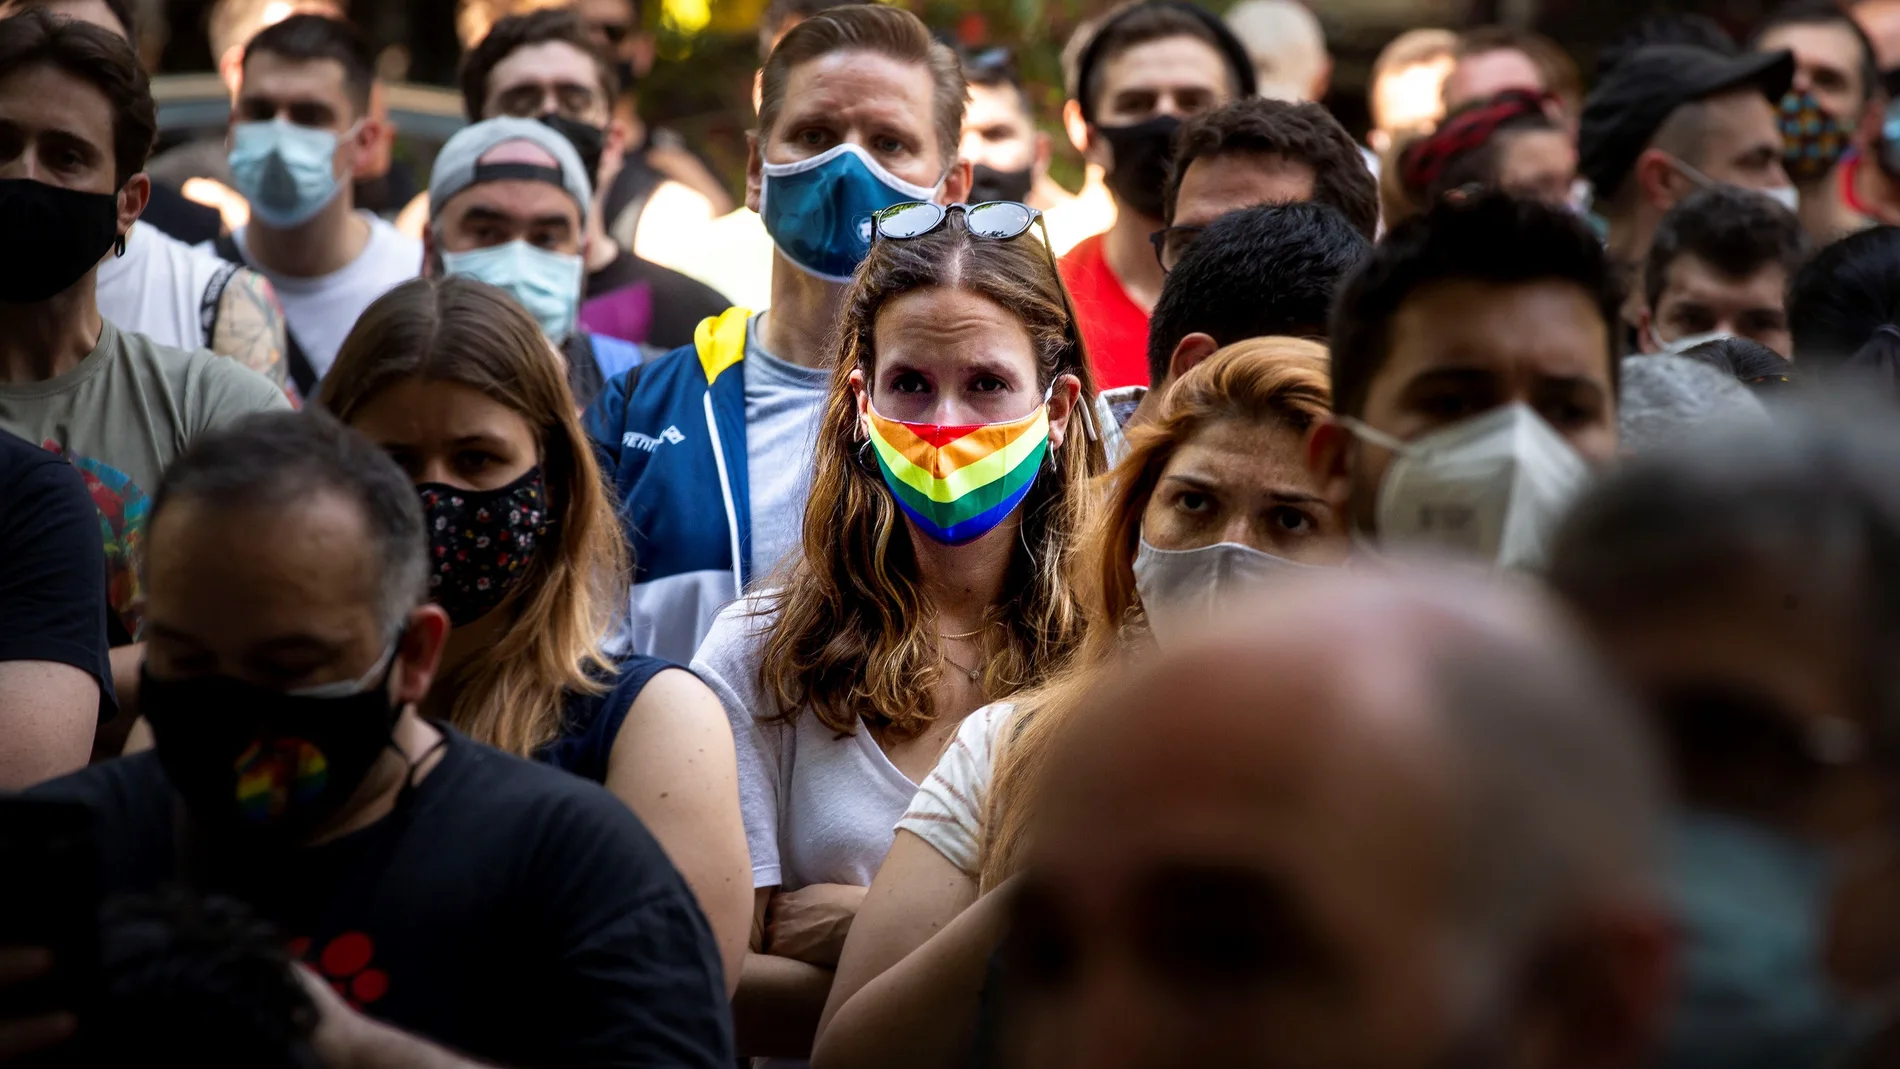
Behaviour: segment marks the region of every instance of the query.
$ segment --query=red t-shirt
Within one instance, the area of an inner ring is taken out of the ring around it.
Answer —
[[[1131,300],[1103,257],[1104,236],[1098,234],[1081,241],[1059,260],[1059,271],[1072,296],[1083,342],[1090,355],[1098,390],[1150,383],[1147,355],[1150,316]]]

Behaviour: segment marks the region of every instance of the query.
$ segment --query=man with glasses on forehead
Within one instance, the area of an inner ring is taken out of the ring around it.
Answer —
[[[631,594],[630,626],[617,645],[685,664],[720,608],[780,566],[797,549],[810,488],[815,438],[835,354],[830,340],[852,275],[869,249],[875,213],[906,201],[967,201],[970,169],[957,155],[967,87],[954,54],[909,13],[877,4],[825,10],[800,23],[777,44],[761,76],[761,107],[748,170],[748,206],[757,212],[774,245],[770,310],[758,315],[738,307],[699,325],[693,344],[612,379],[587,414],[587,427],[625,505],[623,520],[638,568]]]
[[[471,122],[506,117],[536,118],[565,134],[580,155],[593,192],[586,218],[585,248],[587,277],[578,323],[586,331],[666,351],[691,342],[696,324],[727,309],[729,302],[709,286],[642,258],[606,231],[604,209],[617,176],[636,162],[626,126],[613,116],[618,81],[614,56],[600,47],[580,12],[555,8],[501,19],[470,55],[461,73],[465,110]]]

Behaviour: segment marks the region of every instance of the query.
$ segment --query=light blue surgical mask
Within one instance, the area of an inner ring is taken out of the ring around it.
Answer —
[[[552,252],[518,240],[509,243],[465,252],[443,252],[441,256],[444,273],[484,282],[508,292],[538,323],[550,342],[563,343],[575,330],[584,276],[584,262],[580,256]]]
[[[786,259],[806,272],[831,282],[848,282],[868,252],[872,240],[874,213],[899,203],[934,200],[942,183],[935,187],[916,186],[892,175],[860,146],[847,142],[816,156],[790,164],[764,164],[762,168],[761,215],[765,229]]]
[[[1690,812],[1678,819],[1673,848],[1673,896],[1685,937],[1678,1007],[1659,1067],[1720,1066],[1738,1069],[1814,1069],[1835,1064],[1865,1038],[1876,1020],[1867,1007],[1855,1006],[1835,992],[1825,970],[1823,943],[1839,871],[1827,853],[1794,837],[1750,821],[1709,812]]]
[[[334,161],[341,138],[331,131],[302,126],[280,119],[274,121],[241,123],[232,128],[229,163],[237,189],[248,199],[253,216],[270,227],[284,229],[298,226],[314,217],[338,195],[341,186],[334,172]]]

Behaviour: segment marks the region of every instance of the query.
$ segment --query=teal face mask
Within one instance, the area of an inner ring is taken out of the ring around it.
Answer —
[[[1673,850],[1673,890],[1685,937],[1679,1001],[1661,1067],[1717,1065],[1739,1069],[1811,1069],[1834,1064],[1863,1041],[1875,1021],[1867,1010],[1836,994],[1825,970],[1822,944],[1838,873],[1824,852],[1795,838],[1745,820],[1706,812],[1689,812],[1678,821]]]
[[[232,128],[229,163],[237,189],[249,200],[253,216],[271,227],[282,229],[298,226],[315,216],[335,198],[341,188],[333,168],[340,139],[334,132],[278,121],[241,123]]]
[[[760,214],[765,229],[782,255],[801,270],[831,282],[848,283],[871,246],[875,213],[900,203],[934,200],[939,187],[916,186],[892,175],[858,145],[845,142],[815,157],[789,164],[763,164]]]
[[[554,253],[518,240],[506,244],[464,252],[442,252],[444,273],[484,282],[506,291],[537,321],[547,338],[558,345],[566,340],[575,330],[584,274],[584,263],[580,256]]]

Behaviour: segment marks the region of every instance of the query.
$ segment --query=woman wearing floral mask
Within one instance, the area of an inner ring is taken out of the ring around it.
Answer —
[[[829,396],[817,434],[814,482],[804,520],[802,554],[785,565],[767,592],[724,609],[694,659],[694,669],[719,695],[732,722],[756,899],[753,943],[733,1006],[741,1055],[805,1058],[847,928],[892,837],[892,828],[968,713],[996,698],[1042,681],[1077,646],[1082,616],[1064,578],[1103,452],[1079,420],[1094,390],[1052,256],[1029,232],[1039,216],[1020,204],[995,202],[970,208],[909,203],[877,213],[872,249],[847,294]]]
[[[1130,452],[1113,473],[1107,502],[1076,560],[1074,587],[1083,593],[1087,635],[1067,668],[1042,686],[971,714],[899,823],[895,841],[855,921],[838,970],[815,1058],[820,1069],[856,1066],[956,1066],[967,1061],[985,969],[1002,930],[1004,896],[986,894],[1013,875],[1047,746],[1069,717],[1087,714],[1079,703],[1102,672],[1197,624],[1217,600],[1294,571],[1341,564],[1349,551],[1345,523],[1324,501],[1302,458],[1305,434],[1331,412],[1326,349],[1288,337],[1240,342],[1209,357],[1172,386],[1157,420],[1130,433]]]
[[[730,732],[716,699],[693,674],[659,659],[637,656],[616,665],[599,648],[625,593],[627,566],[617,520],[561,370],[535,322],[502,291],[468,279],[412,280],[366,309],[323,382],[320,405],[380,444],[417,483],[430,533],[432,598],[448,612],[453,626],[424,714],[447,721],[479,742],[550,763],[606,785],[642,818],[692,888],[720,944],[730,986],[736,978],[751,913]]]

